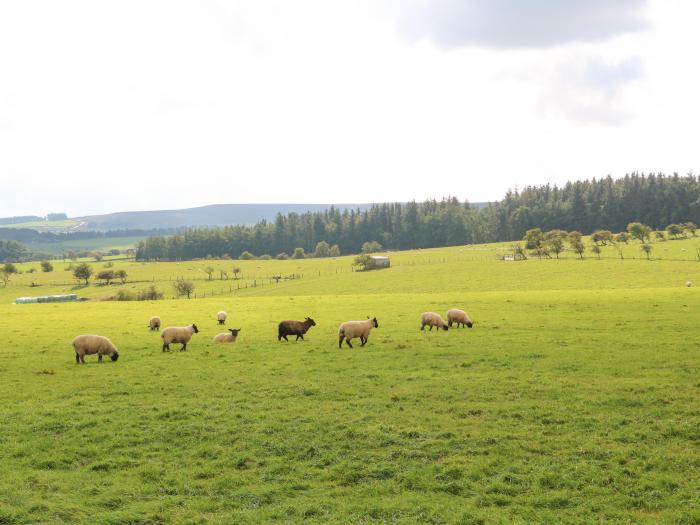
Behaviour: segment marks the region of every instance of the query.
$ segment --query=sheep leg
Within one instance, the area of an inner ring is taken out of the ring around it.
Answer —
[[[169,344],[164,343],[162,349],[163,352],[167,351],[166,350],[166,348],[168,352],[170,350],[169,348]]]
[[[86,364],[85,361],[85,357],[86,356],[82,355],[80,356],[80,360],[82,364]]]
[[[351,345],[350,339],[347,339],[346,337],[346,343],[348,347],[353,348],[352,343]]]
[[[80,359],[78,354],[76,352],[76,364],[80,364]]]
[[[433,326],[431,323],[429,330],[430,331],[432,331]]]
[[[421,330],[423,331],[426,324],[427,323],[423,322],[421,324]]]
[[[339,337],[339,349],[342,349],[342,343],[344,339],[344,337],[345,336],[341,335]]]
[[[366,342],[367,342],[367,338],[361,336],[361,345],[362,347],[365,346]]]
[[[186,344],[185,342],[180,350],[181,351],[186,351],[187,342]]]
[[[297,336],[296,340],[299,340],[301,338],[303,341],[304,339],[304,338],[303,334],[297,334]]]
[[[103,356],[100,352],[100,354],[98,354],[98,362],[101,363],[103,362]]]

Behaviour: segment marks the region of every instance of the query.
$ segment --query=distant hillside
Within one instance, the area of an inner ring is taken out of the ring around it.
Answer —
[[[187,227],[220,226],[237,224],[242,225],[253,225],[261,220],[273,221],[278,213],[284,214],[322,211],[330,208],[332,204],[218,204],[186,209],[131,212],[120,212],[102,215],[97,215],[75,218],[82,223],[80,230],[149,229],[157,229]],[[342,209],[348,208],[365,210],[369,208],[371,204],[337,204],[333,206]]]

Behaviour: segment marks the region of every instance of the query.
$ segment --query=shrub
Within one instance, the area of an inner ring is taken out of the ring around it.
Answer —
[[[255,259],[255,257],[252,253],[248,251],[244,251],[239,257],[240,260],[250,260]]]
[[[330,256],[330,245],[325,241],[319,241],[316,245],[314,253],[314,257],[324,258]]]
[[[685,230],[683,226],[678,224],[669,224],[666,228],[670,236],[674,237],[672,238],[677,238],[685,233]],[[658,231],[657,234],[659,233]]]
[[[164,298],[164,294],[156,289],[155,285],[151,285],[147,290],[141,290],[138,294],[138,300],[142,301],[147,300],[160,300]]]
[[[186,295],[188,299],[189,299],[195,288],[194,283],[183,278],[177,278],[173,285],[174,288],[177,294],[180,296]]]
[[[292,255],[292,259],[304,259],[305,257],[305,251],[302,247],[299,247],[295,248]]]
[[[259,260],[270,260],[273,258],[268,254],[263,254],[258,257]]]
[[[276,259],[281,260],[285,260],[289,259],[289,255],[285,252],[280,252],[282,253],[277,254]]]
[[[375,253],[382,251],[383,247],[379,242],[375,241],[372,241],[363,243],[361,250],[363,254]]]
[[[358,267],[362,270],[364,270],[371,260],[369,254],[365,253],[358,255],[354,258],[353,266],[357,266]]]
[[[628,224],[627,230],[631,237],[640,240],[643,244],[650,237],[651,231],[650,227],[639,222],[633,222]]]
[[[18,273],[17,267],[12,263],[9,262],[4,264],[3,269],[4,272],[9,275]]]
[[[51,262],[47,261],[42,261],[40,264],[43,272],[51,272],[55,269],[54,268]]]
[[[93,273],[93,269],[88,265],[86,263],[82,263],[73,269],[73,274],[76,280],[85,280],[85,285],[89,285],[89,280]]]
[[[98,273],[97,276],[98,279],[105,282],[104,283],[105,285],[109,285],[114,278],[115,277],[114,272],[115,271],[109,270],[103,270]]]

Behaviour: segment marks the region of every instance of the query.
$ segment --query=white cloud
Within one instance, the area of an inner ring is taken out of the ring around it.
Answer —
[[[501,48],[536,48],[553,46],[573,42],[601,41],[620,34],[642,30],[648,26],[643,12],[644,0],[417,0],[398,0],[391,6],[398,17],[400,30],[409,37],[414,39],[427,38],[442,46],[451,47],[473,45]]]
[[[0,216],[64,210],[74,215],[115,210],[185,207],[219,202],[351,202],[419,199],[452,194],[475,201],[499,198],[510,187],[641,170],[697,170],[700,105],[695,93],[700,77],[694,53],[699,44],[693,25],[699,9],[694,2],[651,2],[645,12],[649,30],[627,31],[579,44],[580,36],[545,49],[524,44],[516,49],[464,46],[446,48],[428,39],[409,41],[399,34],[392,18],[370,1],[153,2],[7,2],[0,4]]]

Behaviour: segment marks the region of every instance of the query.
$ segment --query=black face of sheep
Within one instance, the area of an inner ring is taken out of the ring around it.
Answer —
[[[309,321],[310,326],[316,326],[316,325],[315,321],[311,318],[309,317],[304,318],[308,321]]]
[[[473,324],[472,322],[467,322],[469,323],[466,323],[468,328],[472,328]]]
[[[378,328],[378,322],[376,317],[372,319],[373,323],[375,328]]]
[[[241,328],[237,329],[229,329],[229,330],[233,336],[237,336],[238,334],[241,330]]]
[[[444,331],[447,331],[448,329],[448,325],[444,324],[443,325],[442,327]]]
[[[194,333],[198,333],[199,331],[196,325],[196,324],[193,323],[192,325],[194,332]]]
[[[119,356],[118,352],[115,351],[110,357],[113,362],[116,362],[118,360]]]

